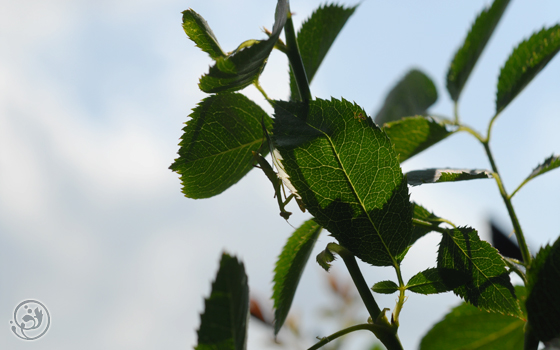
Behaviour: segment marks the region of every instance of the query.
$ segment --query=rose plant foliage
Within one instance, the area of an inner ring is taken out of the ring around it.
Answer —
[[[539,343],[550,344],[560,338],[560,239],[531,256],[511,199],[529,181],[560,166],[560,156],[552,155],[536,167],[514,192],[506,193],[489,146],[493,122],[508,105],[554,57],[560,49],[560,25],[548,27],[530,35],[515,47],[499,72],[495,114],[489,121],[487,134],[483,135],[463,124],[455,107],[452,117],[431,116],[429,109],[439,96],[434,83],[420,70],[411,70],[389,92],[382,107],[372,119],[360,106],[344,98],[321,99],[312,97],[309,85],[338,34],[357,8],[330,4],[318,7],[295,33],[288,0],[278,0],[272,29],[264,40],[247,40],[231,53],[224,52],[207,22],[191,8],[183,12],[183,28],[190,39],[214,61],[208,72],[200,78],[199,88],[209,94],[193,110],[183,130],[178,157],[170,168],[180,175],[183,193],[190,198],[207,198],[218,195],[236,183],[252,170],[263,171],[274,187],[281,215],[287,220],[291,214],[284,207],[291,199],[313,217],[294,231],[279,256],[274,273],[274,335],[284,325],[301,276],[321,231],[326,229],[336,241],[328,244],[315,260],[327,271],[337,254],[343,260],[370,316],[366,322],[348,327],[318,341],[311,349],[318,349],[334,339],[357,330],[369,330],[388,349],[403,349],[398,334],[400,312],[409,293],[430,294],[453,292],[465,302],[452,310],[423,337],[420,349],[538,349]],[[496,182],[514,227],[519,258],[510,258],[501,249],[481,240],[475,228],[458,226],[410,200],[408,186],[488,178]],[[201,319],[196,349],[246,349],[249,294],[243,263],[224,252]],[[483,145],[490,164],[489,169],[420,169],[403,174],[400,163],[460,131],[469,133]],[[449,66],[446,84],[451,99],[457,104],[468,78],[508,5],[509,0],[497,0],[480,12]],[[291,97],[284,101],[269,99],[259,84],[259,78],[273,49],[288,55]],[[441,235],[436,265],[404,281],[400,267],[410,247],[421,237],[434,231]],[[370,265],[393,268],[397,278],[368,285],[362,276],[356,258]],[[253,83],[275,110],[271,116],[239,91]],[[396,303],[390,314],[377,304],[374,293],[396,294]],[[512,273],[519,275],[525,285],[514,286],[509,278]]]

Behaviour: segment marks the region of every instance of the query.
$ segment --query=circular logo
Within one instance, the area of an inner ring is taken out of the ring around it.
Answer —
[[[12,324],[11,329],[14,334],[21,339],[26,340],[35,340],[43,336],[49,328],[50,324],[50,315],[45,305],[38,301],[34,300],[25,300],[15,307],[13,319],[10,323]]]

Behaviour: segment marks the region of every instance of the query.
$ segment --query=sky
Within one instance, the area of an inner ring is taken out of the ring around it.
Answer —
[[[260,28],[273,26],[275,1],[81,0],[0,0],[0,326],[0,349],[136,349],[189,348],[195,345],[199,318],[222,251],[237,255],[245,264],[252,296],[270,308],[271,282],[275,260],[293,228],[280,217],[269,181],[256,170],[217,198],[191,200],[181,195],[179,176],[167,169],[176,156],[181,130],[191,110],[206,95],[197,89],[198,78],[207,71],[211,59],[190,42],[181,28],[181,11],[192,8],[207,20],[225,50],[232,50],[244,40],[265,38]],[[312,96],[354,101],[375,116],[387,92],[410,68],[419,68],[434,80],[440,96],[430,112],[450,117],[453,108],[444,81],[449,63],[475,17],[489,1],[410,1],[388,2],[365,0],[349,20],[311,84]],[[511,191],[547,156],[560,153],[560,83],[560,62],[557,56],[504,111],[494,126],[491,145],[506,188]],[[512,1],[465,87],[459,109],[463,121],[484,134],[494,111],[495,88],[499,70],[515,46],[535,31],[559,22],[560,2],[543,0],[538,2]],[[483,238],[489,238],[488,219],[493,219],[508,233],[512,228],[496,186],[492,180],[411,187],[412,199],[456,224],[474,226]],[[514,204],[531,249],[555,241],[560,229],[560,172],[551,172],[531,182],[516,195]],[[326,273],[310,259],[294,301],[293,311],[309,338],[293,346],[303,349],[312,345],[313,337],[333,333],[332,322],[322,326],[319,308],[332,300],[327,291]],[[468,134],[458,134],[402,164],[403,171],[434,167],[489,168],[482,147]],[[406,349],[416,349],[423,334],[460,300],[451,293],[434,296],[410,295],[401,314],[400,337]],[[12,335],[9,324],[16,306],[26,298],[43,302],[51,313],[52,325],[45,336],[30,343]],[[286,57],[274,51],[260,82],[271,98],[284,99],[289,95]],[[431,234],[418,241],[402,264],[405,279],[435,264],[438,236]],[[248,349],[282,348],[270,343],[270,331],[256,322],[251,322]],[[296,27],[323,2],[309,0],[291,2]],[[369,284],[395,277],[391,269],[360,265]],[[242,92],[272,113],[255,88],[249,87]],[[350,335],[356,346],[366,349],[372,339],[371,335]],[[310,217],[294,208],[290,224],[296,227]],[[395,296],[375,295],[381,307],[393,308]],[[312,257],[334,239],[322,233]],[[342,282],[349,279],[340,261],[333,272]],[[354,316],[363,322],[367,318],[363,309]]]

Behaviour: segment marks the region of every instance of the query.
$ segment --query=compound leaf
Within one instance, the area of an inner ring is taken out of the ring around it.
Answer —
[[[438,268],[450,269],[469,276],[469,281],[464,285],[454,289],[455,293],[473,305],[486,310],[510,315],[519,316],[521,312],[509,276],[506,265],[498,251],[487,242],[481,240],[475,230],[467,226],[448,230],[444,233],[439,247],[438,258]]]
[[[486,312],[464,302],[460,306],[456,307],[449,313],[424,336],[420,345],[420,350],[457,350],[461,349],[496,350],[524,349],[524,321],[516,317]],[[515,290],[520,299],[524,299],[525,288],[516,286]]]
[[[253,168],[253,158],[252,151],[258,151],[263,141],[262,121],[267,125],[271,126],[271,118],[256,104],[243,95],[234,93],[227,93],[207,97],[194,109],[190,116],[192,119],[188,121],[183,129],[184,133],[180,143],[179,156],[169,168],[180,175],[183,187],[182,191],[188,198],[208,198],[219,194],[237,182]],[[263,147],[263,154],[268,151],[268,147]]]
[[[412,231],[412,214],[407,185],[403,178],[396,154],[388,137],[370,118],[366,118],[362,108],[345,100],[325,100],[317,99],[308,103],[275,101],[273,140],[282,157],[285,169],[293,185],[301,196],[305,206],[320,224],[330,232],[347,249],[364,261],[377,266],[391,266],[397,264],[396,256],[404,251],[410,242]]]
[[[221,48],[217,39],[205,19],[193,10],[189,9],[183,12],[183,29],[190,39],[203,51],[209,54],[211,58],[215,60],[221,57],[225,57],[226,55]]]
[[[395,293],[398,289],[398,285],[395,282],[388,280],[384,281],[381,281],[376,283],[372,288],[373,291],[377,293],[384,294],[391,294]]]
[[[464,284],[468,281],[468,276],[465,274],[459,273],[455,270],[449,269],[430,268],[415,275],[407,282],[407,289],[413,292],[426,295],[447,292],[452,290]]]
[[[426,74],[416,69],[412,69],[396,85],[388,94],[382,107],[377,114],[374,120],[379,125],[406,117],[425,114],[428,108],[437,101],[438,94],[435,85],[431,79]]]
[[[301,276],[318,237],[321,231],[322,227],[312,219],[310,219],[297,229],[288,240],[282,251],[276,264],[275,270],[273,294],[275,313],[275,334],[277,334],[282,326],[288,314],[290,308]]]
[[[491,6],[483,10],[476,19],[462,45],[456,53],[448,71],[447,78],[447,89],[454,102],[458,101],[461,92],[469,76],[503,14],[510,0],[495,0]]]
[[[560,49],[560,24],[547,29],[543,29],[537,33],[533,34],[529,39],[522,42],[515,48],[509,57],[501,71],[498,79],[496,105],[496,113],[502,111],[530,82],[548,63]]]
[[[199,84],[200,89],[207,93],[230,92],[240,90],[251,84],[257,80],[264,68],[268,58],[271,52],[278,40],[281,32],[286,22],[289,11],[289,7],[288,0],[278,0],[275,17],[275,21],[272,32],[267,40],[257,41],[249,41],[241,45],[235,52],[225,57],[217,57],[215,65],[210,68],[209,73],[201,77]]]
[[[310,83],[331,46],[349,18],[354,12],[357,6],[348,8],[335,4],[327,4],[318,8],[314,12],[302,25],[297,36],[297,42],[302,60],[307,76],[309,83]],[[292,99],[300,94],[292,71],[290,70],[290,86]]]
[[[433,168],[429,169],[417,170],[406,173],[408,184],[412,186],[417,186],[422,184],[461,181],[479,179],[485,179],[493,177],[491,172],[487,170],[471,169],[453,169],[447,168],[439,169]]]
[[[452,131],[448,131],[446,126],[430,117],[416,116],[412,117],[406,117],[396,121],[385,123],[383,127],[384,130],[390,138],[395,147],[396,152],[399,154],[399,161],[402,162],[430,147],[453,133]]]
[[[239,262],[236,258],[224,253],[220,262],[220,267],[212,287],[210,297],[205,300],[204,312],[201,316],[201,325],[198,331],[198,344],[194,349],[199,350],[246,350],[247,326],[249,315],[249,289],[243,263]]]
[[[528,295],[526,306],[528,313],[528,320],[536,336],[543,342],[549,341],[560,336],[560,237],[552,246],[548,245],[542,248],[532,262],[527,272],[528,280]]]

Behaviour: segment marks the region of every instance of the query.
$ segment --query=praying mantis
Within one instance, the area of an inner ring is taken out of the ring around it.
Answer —
[[[285,207],[294,197],[303,213],[306,211],[301,198],[297,191],[290,182],[289,177],[286,173],[281,162],[282,158],[279,152],[274,148],[267,129],[262,121],[261,124],[262,125],[264,138],[258,152],[256,151],[252,151],[254,162],[254,166],[261,169],[273,185],[278,204],[280,211],[279,215],[287,221],[292,214],[292,213],[284,209]],[[262,156],[261,151],[265,141],[267,142],[270,148],[270,152],[274,165],[278,171],[277,173],[267,160]],[[291,193],[288,197],[286,194],[284,186],[288,187]],[[282,198],[286,198],[283,202]]]

